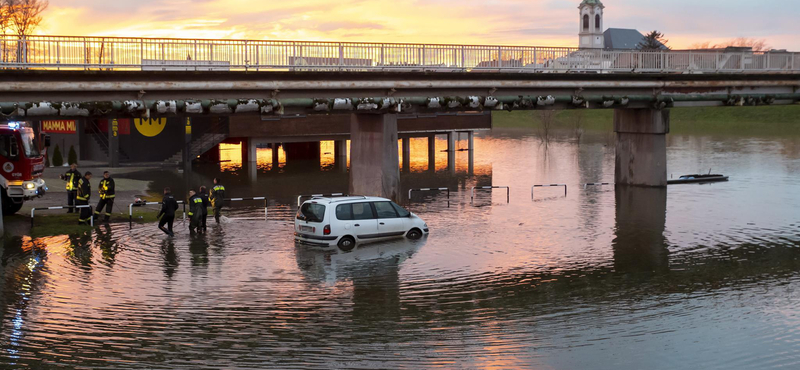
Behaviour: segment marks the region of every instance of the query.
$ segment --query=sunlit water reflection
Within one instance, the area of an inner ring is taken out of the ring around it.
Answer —
[[[403,173],[404,186],[449,186],[454,189],[449,204],[444,194],[417,194],[409,207],[428,222],[433,234],[422,240],[365,245],[350,253],[295,246],[292,239],[293,200],[299,192],[346,187],[347,173],[291,168],[291,160],[278,172],[261,167],[256,185],[239,172],[230,174],[228,191],[237,195],[273,194],[268,221],[244,220],[264,211],[243,207],[229,210],[230,223],[211,226],[207,235],[191,237],[182,223],[175,239],[166,238],[152,225],[116,224],[86,235],[9,239],[2,252],[2,324],[0,365],[13,368],[315,368],[458,367],[462,368],[651,369],[698,368],[711,369],[797,367],[800,362],[798,304],[800,261],[800,139],[669,136],[669,174],[714,170],[732,177],[727,184],[673,186],[667,190],[602,187],[583,190],[578,184],[613,180],[614,151],[604,134],[586,135],[581,146],[567,141],[551,142],[546,148],[528,132],[495,130],[475,137],[475,176],[467,175],[467,153],[458,151],[456,173],[447,175],[447,153],[436,153],[437,173],[427,173],[427,141],[412,141],[411,173]],[[503,190],[478,192],[470,205],[470,186],[489,184],[511,186],[510,204]],[[531,200],[531,184],[569,183],[568,196],[560,189],[537,189]]]

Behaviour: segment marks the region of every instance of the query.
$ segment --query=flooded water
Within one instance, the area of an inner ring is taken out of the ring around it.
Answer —
[[[668,173],[720,172],[732,177],[727,183],[671,186],[667,189],[581,188],[580,183],[613,181],[614,149],[610,134],[587,133],[580,144],[559,138],[544,146],[529,130],[496,130],[476,135],[473,166],[466,151],[457,152],[454,172],[449,169],[446,153],[437,153],[434,172],[427,163],[427,140],[411,140],[411,164],[401,175],[404,188],[447,186],[454,190],[449,201],[444,193],[415,193],[408,207],[429,223],[432,233],[423,240],[364,245],[349,253],[294,245],[292,219],[297,194],[346,191],[348,174],[324,159],[311,164],[259,164],[255,171],[225,161],[225,179],[230,196],[270,196],[268,222],[256,203],[229,209],[230,222],[211,226],[207,235],[191,237],[181,222],[175,239],[166,238],[151,224],[101,227],[91,234],[40,238],[14,237],[2,249],[0,311],[0,367],[15,368],[296,368],[410,368],[674,369],[678,368],[733,369],[798,368],[800,360],[800,242],[800,137],[669,136]],[[510,202],[504,189],[477,191],[470,205],[470,188],[477,185],[510,186]],[[195,173],[191,185],[208,181],[220,168],[216,167]],[[563,188],[540,188],[531,195],[532,184],[568,183],[567,197]],[[180,179],[160,175],[155,188]]]

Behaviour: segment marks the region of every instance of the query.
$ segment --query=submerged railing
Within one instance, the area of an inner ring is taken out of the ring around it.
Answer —
[[[476,71],[561,72],[597,72],[601,73],[640,72],[729,73],[800,72],[800,53],[783,52],[693,51],[652,51],[585,49],[553,47],[380,43],[185,39],[53,36],[29,36],[22,38],[10,35],[0,36],[0,68],[45,69],[67,70],[71,69],[169,71],[281,71],[355,70],[364,71],[430,71],[443,72]]]

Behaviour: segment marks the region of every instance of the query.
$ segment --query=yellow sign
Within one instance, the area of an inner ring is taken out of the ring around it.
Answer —
[[[185,134],[187,135],[191,135],[192,131],[191,122],[191,118],[186,117],[185,128]]]
[[[166,124],[167,120],[166,118],[156,118],[154,119],[134,119],[134,125],[139,133],[147,137],[154,137],[160,134],[163,130]]]
[[[118,135],[118,127],[119,127],[117,119],[113,119],[112,122],[112,131],[113,137],[117,137]]]
[[[44,132],[55,133],[76,133],[76,122],[73,120],[46,120],[42,122],[42,127]]]

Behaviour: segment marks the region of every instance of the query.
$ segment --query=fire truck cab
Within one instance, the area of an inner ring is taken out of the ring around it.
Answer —
[[[41,177],[44,169],[44,158],[41,152],[44,148],[49,147],[49,136],[43,135],[43,146],[30,126],[24,122],[9,122],[0,124],[0,171],[4,181],[0,181],[0,187],[2,191],[2,210],[4,215],[13,214],[20,210],[25,201],[43,196],[47,189],[45,182]]]

